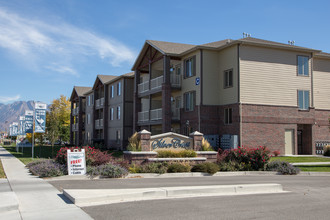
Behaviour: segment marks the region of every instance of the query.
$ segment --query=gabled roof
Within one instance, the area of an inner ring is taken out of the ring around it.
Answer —
[[[227,39],[219,41],[198,45],[187,44],[167,42],[162,41],[148,40],[145,42],[131,70],[136,70],[137,66],[141,61],[149,45],[157,50],[164,55],[180,57],[185,55],[196,50],[202,49],[219,50],[223,49],[230,46],[237,44],[243,44],[259,46],[270,47],[281,49],[294,50],[298,51],[318,53],[322,51],[309,48],[292,45],[271,41],[250,37],[242,38],[237,40]]]
[[[321,52],[316,54],[315,53],[315,57],[320,58],[330,59],[330,53]]]
[[[116,77],[111,80],[108,81],[104,84],[109,84],[123,78],[134,78],[135,73],[134,72],[130,72],[125,74],[124,74]]]
[[[97,75],[96,79],[93,85],[92,89],[95,90],[95,88],[98,82],[100,81],[103,85],[109,81],[119,76],[109,75]]]
[[[79,97],[83,97],[85,96],[84,94],[92,88],[90,87],[84,87],[78,86],[74,86],[73,90],[70,97],[70,100],[72,100],[75,94]]]
[[[97,75],[97,76],[101,81],[103,84],[104,84],[109,81],[119,76],[109,75]]]

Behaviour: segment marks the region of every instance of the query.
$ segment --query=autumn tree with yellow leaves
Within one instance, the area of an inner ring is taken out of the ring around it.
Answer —
[[[46,118],[47,136],[53,147],[54,143],[58,140],[67,142],[70,138],[70,118],[71,104],[69,100],[66,96],[62,95],[61,94],[60,98],[56,99],[53,100]]]

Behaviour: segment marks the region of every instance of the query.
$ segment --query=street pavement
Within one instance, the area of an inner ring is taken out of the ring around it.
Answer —
[[[115,189],[157,187],[186,186],[211,185],[250,184],[269,183],[281,183],[285,191],[289,193],[249,195],[200,197],[171,199],[131,202],[85,207],[82,209],[95,219],[185,219],[330,219],[329,203],[330,201],[330,176],[290,176],[274,175],[270,176],[256,175],[251,175],[247,176],[196,177],[182,178],[114,179],[84,180],[70,180],[48,181],[59,190],[66,189]]]

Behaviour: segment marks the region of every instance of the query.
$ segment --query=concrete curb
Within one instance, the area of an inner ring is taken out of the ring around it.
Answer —
[[[190,177],[207,177],[218,176],[216,177],[222,176],[226,177],[227,176],[247,176],[260,175],[267,176],[282,175],[277,172],[269,171],[238,171],[236,172],[218,172],[212,175],[207,173],[196,172],[178,173],[167,173],[163,174],[149,173],[131,173],[126,176],[125,179],[140,178],[169,178]],[[64,176],[55,177],[49,178],[44,178],[44,180],[49,181],[74,180],[91,180],[91,178],[87,176],[83,175],[79,176],[72,176],[66,175]],[[330,176],[330,172],[301,172],[296,175],[302,176]],[[110,179],[108,178],[104,178],[98,176],[92,179]]]
[[[64,189],[62,193],[76,205],[81,207],[124,202],[145,200],[164,199],[210,196],[239,195],[256,194],[279,193],[285,192],[281,184],[275,184],[272,183],[268,184],[253,184],[231,185],[218,185],[196,186],[171,187],[149,188],[123,189],[93,189],[89,190],[81,189]]]
[[[291,163],[292,165],[297,166],[302,165],[306,166],[321,165],[330,165],[330,162],[302,162],[300,163]]]

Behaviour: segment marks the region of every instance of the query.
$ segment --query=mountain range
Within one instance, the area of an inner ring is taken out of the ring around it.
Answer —
[[[16,102],[9,104],[4,104],[0,103],[0,131],[9,131],[9,125],[13,122],[19,122],[19,116],[24,116],[26,110],[33,110],[33,101],[16,101]]]

